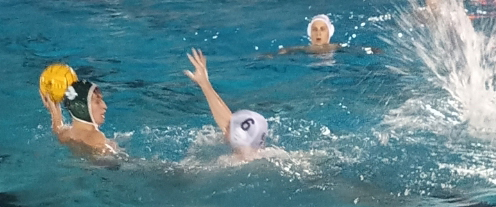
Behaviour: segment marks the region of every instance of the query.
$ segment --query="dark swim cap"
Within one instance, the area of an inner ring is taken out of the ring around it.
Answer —
[[[64,104],[69,111],[72,117],[80,121],[87,122],[93,124],[95,123],[91,113],[91,99],[94,92],[97,87],[97,85],[85,80],[75,82],[70,86],[68,88],[65,94]]]

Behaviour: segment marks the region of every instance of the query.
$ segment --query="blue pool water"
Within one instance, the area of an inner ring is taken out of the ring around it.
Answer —
[[[457,84],[449,74],[460,70],[467,78],[492,70],[493,59],[473,63],[470,54],[492,55],[491,51],[460,46],[450,51],[443,47],[443,33],[428,36],[418,31],[408,2],[379,0],[351,1],[326,0],[306,1],[228,1],[90,0],[82,1],[60,0],[0,0],[0,69],[2,77],[0,84],[0,115],[0,206],[311,206],[487,206],[496,205],[496,178],[493,133],[487,125],[492,124],[490,104],[475,98],[485,97],[491,101],[492,87],[483,87],[484,94],[461,90],[477,84],[473,83]],[[102,88],[108,108],[102,131],[121,145],[133,159],[116,171],[94,166],[74,156],[51,135],[50,118],[38,96],[38,78],[45,66],[56,61],[66,62],[74,68],[80,78],[92,80]],[[264,159],[241,165],[230,165],[225,161],[230,149],[221,143],[221,131],[217,129],[201,92],[181,71],[192,68],[185,55],[192,47],[201,48],[207,56],[211,82],[232,110],[249,109],[259,112],[269,119],[270,134]],[[283,56],[272,59],[258,59],[260,55],[285,47],[309,44],[305,34],[309,17],[321,13],[328,14],[337,29],[331,41],[356,46],[374,46],[384,50],[381,55],[339,53],[325,56]],[[487,11],[490,7],[467,3],[468,12]],[[454,33],[472,37],[480,34],[468,29]],[[464,65],[451,59],[455,55],[462,55],[469,62]],[[473,25],[483,28],[492,22],[475,21]],[[442,46],[429,48],[432,42]],[[480,38],[489,44],[493,40]],[[482,110],[482,114],[467,113]],[[475,119],[486,115],[486,120]]]

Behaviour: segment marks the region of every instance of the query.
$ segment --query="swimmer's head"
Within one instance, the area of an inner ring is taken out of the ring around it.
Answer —
[[[232,114],[232,115],[229,127],[229,141],[232,148],[250,147],[256,149],[263,148],[265,145],[265,140],[268,133],[268,124],[265,118],[261,115],[255,112],[248,110],[241,110]]]
[[[311,22],[308,24],[307,31],[307,35],[310,37],[312,45],[322,45],[330,43],[330,40],[334,33],[334,27],[330,21],[327,15],[323,14],[321,14],[313,17]]]
[[[68,89],[65,93],[64,105],[68,108],[71,115],[74,119],[79,121],[97,126],[103,124],[107,107],[103,99],[102,93],[99,89],[96,84],[89,82],[85,80],[74,82]]]

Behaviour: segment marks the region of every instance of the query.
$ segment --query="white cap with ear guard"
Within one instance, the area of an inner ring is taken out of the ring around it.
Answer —
[[[308,24],[307,29],[307,34],[309,38],[311,38],[311,34],[312,26],[315,21],[320,21],[324,22],[327,26],[329,35],[329,39],[327,40],[331,41],[330,40],[333,35],[335,30],[333,25],[330,20],[328,16],[324,14],[320,14],[313,17],[310,23]]]
[[[265,118],[261,115],[255,112],[248,110],[241,110],[232,114],[230,125],[230,138],[230,145],[234,148],[242,147],[263,148],[265,145],[265,140],[268,133],[268,124]]]

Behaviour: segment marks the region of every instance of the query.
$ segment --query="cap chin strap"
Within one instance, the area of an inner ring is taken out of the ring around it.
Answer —
[[[108,144],[105,144],[105,145],[109,151],[113,154],[117,154],[117,152],[113,147]]]
[[[80,119],[76,117],[70,112],[71,115],[73,119],[77,120],[83,123],[92,125],[96,128],[94,129],[98,129],[98,125],[94,122],[94,118],[92,114],[91,104],[92,96],[93,95],[95,90],[97,86],[96,84],[92,84],[92,85],[89,90],[87,97],[87,105],[88,113],[92,122],[90,122]]]
[[[95,120],[92,114],[92,103],[91,105],[93,95],[95,90],[97,86],[96,84],[92,84],[89,90],[89,92],[87,96],[87,106],[89,115],[93,125],[98,129],[98,124],[97,126],[94,120]]]

